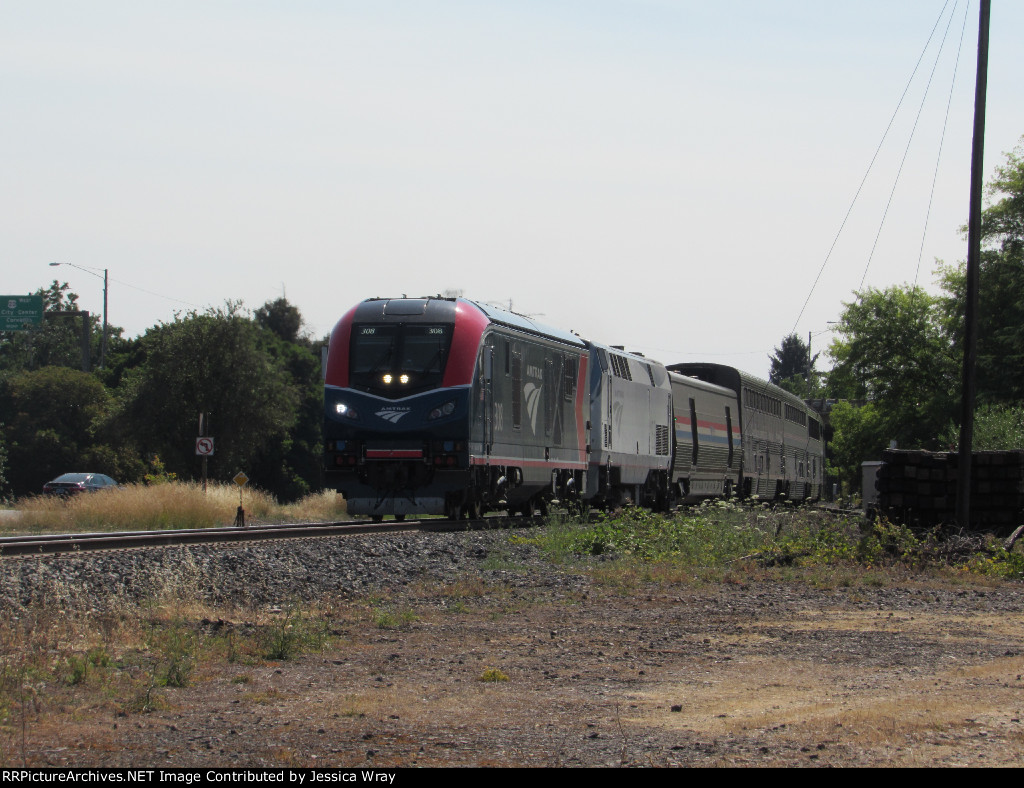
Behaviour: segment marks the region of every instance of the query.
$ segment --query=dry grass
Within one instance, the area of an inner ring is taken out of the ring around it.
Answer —
[[[333,521],[345,516],[347,511],[343,497],[333,490],[325,490],[305,497],[295,503],[274,507],[272,516],[279,522],[308,522]]]
[[[17,507],[18,515],[0,521],[2,532],[7,534],[178,529],[226,526],[234,522],[240,501],[239,488],[232,484],[210,484],[205,492],[200,484],[192,482],[170,482],[153,485],[131,484],[112,489],[70,497],[38,496],[22,500]],[[248,522],[295,522],[336,520],[345,514],[344,500],[331,490],[313,494],[293,504],[279,505],[270,494],[246,486],[241,492],[241,502]]]
[[[235,673],[237,664],[260,666],[271,660],[289,660],[335,643],[326,629],[328,620],[338,623],[344,612],[315,605],[285,612],[214,608],[200,602],[197,586],[198,568],[186,563],[184,570],[169,576],[153,574],[151,596],[140,602],[110,599],[102,612],[92,608],[89,601],[57,582],[48,598],[0,619],[0,768],[24,765],[46,765],[45,751],[33,746],[31,741],[89,740],[94,719],[159,712],[173,707],[176,691],[221,679],[225,673]],[[247,703],[274,704],[291,697],[271,688],[245,693]],[[103,741],[89,742],[87,750],[104,749]]]
[[[699,730],[711,736],[768,736],[778,747],[801,747],[810,752],[829,750],[841,742],[868,752],[891,752],[892,763],[904,766],[932,765],[955,736],[971,736],[969,731],[1000,728],[1019,721],[1024,657],[1017,654],[979,664],[957,666],[955,659],[947,669],[905,671],[897,667],[884,669],[849,661],[794,660],[750,655],[713,663],[679,683],[668,683],[645,695],[642,715],[629,721],[634,724],[659,724],[675,730]],[[867,612],[809,611],[802,622],[787,622],[790,631],[876,632],[921,634],[943,632],[945,638],[979,643],[979,629],[996,636],[1019,633],[1024,625],[1021,614],[981,615],[966,617],[904,613],[893,616]],[[715,652],[724,653],[737,646],[739,652],[764,651],[772,638],[765,633],[784,624],[766,620],[746,633],[714,639]],[[681,710],[668,710],[682,699]]]
[[[103,616],[75,610],[75,601],[59,593],[45,607],[0,624],[0,765],[40,764],[54,742],[92,759],[125,736],[141,747],[164,746],[161,730],[183,728],[234,707],[230,718],[241,734],[229,747],[255,735],[269,736],[260,756],[308,766],[310,753],[356,741],[345,753],[382,749],[399,764],[446,765],[452,757],[487,765],[536,764],[539,756],[553,763],[584,742],[610,740],[621,745],[625,763],[650,733],[667,731],[683,744],[695,736],[705,742],[755,740],[763,746],[754,760],[722,755],[721,764],[790,765],[813,757],[832,764],[865,763],[922,766],[995,757],[985,731],[1001,737],[1005,764],[1024,741],[1018,736],[1024,657],[1014,654],[908,665],[891,660],[882,667],[845,659],[781,657],[772,645],[779,637],[854,632],[935,636],[939,631],[965,644],[954,653],[972,655],[988,641],[1001,643],[1024,628],[1024,614],[889,612],[816,608],[793,617],[757,619],[738,630],[698,631],[687,636],[709,646],[696,656],[675,658],[667,651],[646,663],[646,677],[638,683],[633,659],[623,662],[603,641],[609,636],[606,604],[596,602],[572,615],[572,631],[580,627],[582,651],[573,649],[571,640],[536,636],[565,620],[563,601],[536,609],[510,631],[489,624],[484,610],[453,618],[434,608],[438,597],[347,600],[279,612],[208,610],[193,601],[188,570],[171,586],[158,587],[149,605],[129,605]],[[416,613],[419,620],[382,635],[373,608],[384,604]],[[287,637],[295,656],[268,657],[268,636]],[[478,590],[470,581],[447,588],[442,598]],[[200,622],[232,619],[237,622],[217,630]],[[595,676],[600,683],[584,686],[574,670]],[[531,744],[538,731],[545,731],[546,750]],[[561,675],[555,682],[541,676],[553,666]],[[585,667],[599,646],[608,654]]]

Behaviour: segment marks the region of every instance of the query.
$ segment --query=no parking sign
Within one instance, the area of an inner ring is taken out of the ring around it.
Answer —
[[[210,437],[200,437],[196,439],[196,447],[195,452],[197,456],[208,457],[214,455],[214,438]]]

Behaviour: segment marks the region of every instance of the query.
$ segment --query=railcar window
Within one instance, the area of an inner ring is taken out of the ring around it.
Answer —
[[[522,405],[522,393],[523,389],[522,378],[522,351],[513,349],[511,361],[512,387],[512,420],[514,429],[521,429]]]
[[[730,407],[726,406],[725,410],[728,445],[728,460],[727,465],[729,468],[733,468],[734,456],[734,444],[732,422],[731,411]]]
[[[755,410],[758,410],[776,416],[782,416],[782,403],[780,399],[771,397],[766,394],[749,389],[744,389],[743,394],[744,405]]]
[[[351,374],[359,374],[370,373],[389,368],[393,358],[399,325],[383,325],[381,326],[361,326],[354,329],[353,333],[351,359]]]
[[[572,401],[576,392],[576,382],[578,371],[578,358],[571,356],[565,358],[564,373],[563,394],[565,401]]]
[[[796,407],[786,403],[785,410],[786,419],[794,423],[802,425],[806,425],[807,421],[807,416],[805,412]]]
[[[440,385],[452,337],[452,325],[410,324],[390,324],[358,325],[353,327],[350,354],[350,369],[351,383],[355,387],[392,397],[399,397]]]
[[[404,332],[404,340],[400,370],[423,374],[443,372],[445,357],[450,339],[450,332],[445,326],[429,326],[407,325]]]
[[[698,424],[696,408],[694,399],[690,398],[689,403],[691,426],[692,448],[692,465],[697,465],[699,449],[698,436]]]
[[[555,410],[558,399],[557,385],[560,381],[560,370],[556,368],[556,363],[561,361],[561,356],[555,356],[551,358],[545,359],[543,372],[544,418],[545,435],[550,437],[554,424]]]

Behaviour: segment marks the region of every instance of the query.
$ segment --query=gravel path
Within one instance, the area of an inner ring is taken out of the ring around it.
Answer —
[[[124,713],[115,703],[93,710],[85,721],[69,711],[58,725],[32,728],[36,763],[111,766],[277,766],[960,765],[1021,765],[1023,749],[1024,600],[1020,586],[918,576],[869,582],[789,580],[783,570],[759,570],[718,583],[599,580],[603,561],[569,567],[553,566],[522,540],[530,531],[500,531],[331,538],[257,544],[128,551],[101,556],[5,560],[0,581],[0,605],[16,614],[42,602],[101,611],[149,598],[199,599],[224,611],[212,626],[239,626],[231,610],[269,610],[332,599],[336,605],[335,638],[328,650],[278,662],[217,663],[184,688],[160,690],[161,702],[146,713]],[[375,608],[413,612],[404,623],[382,624],[370,614]],[[489,668],[508,681],[482,682]]]

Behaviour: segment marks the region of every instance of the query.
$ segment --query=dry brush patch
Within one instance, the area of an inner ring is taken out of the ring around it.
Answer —
[[[205,528],[230,525],[234,522],[239,504],[244,507],[248,522],[304,522],[333,521],[345,516],[344,499],[332,490],[311,494],[294,503],[280,504],[268,493],[248,486],[240,489],[235,484],[209,483],[205,491],[200,483],[172,481],[153,484],[129,484],[97,492],[66,497],[54,496],[33,496],[19,501],[16,517],[3,520],[3,533],[69,533],[89,531],[118,531]]]

